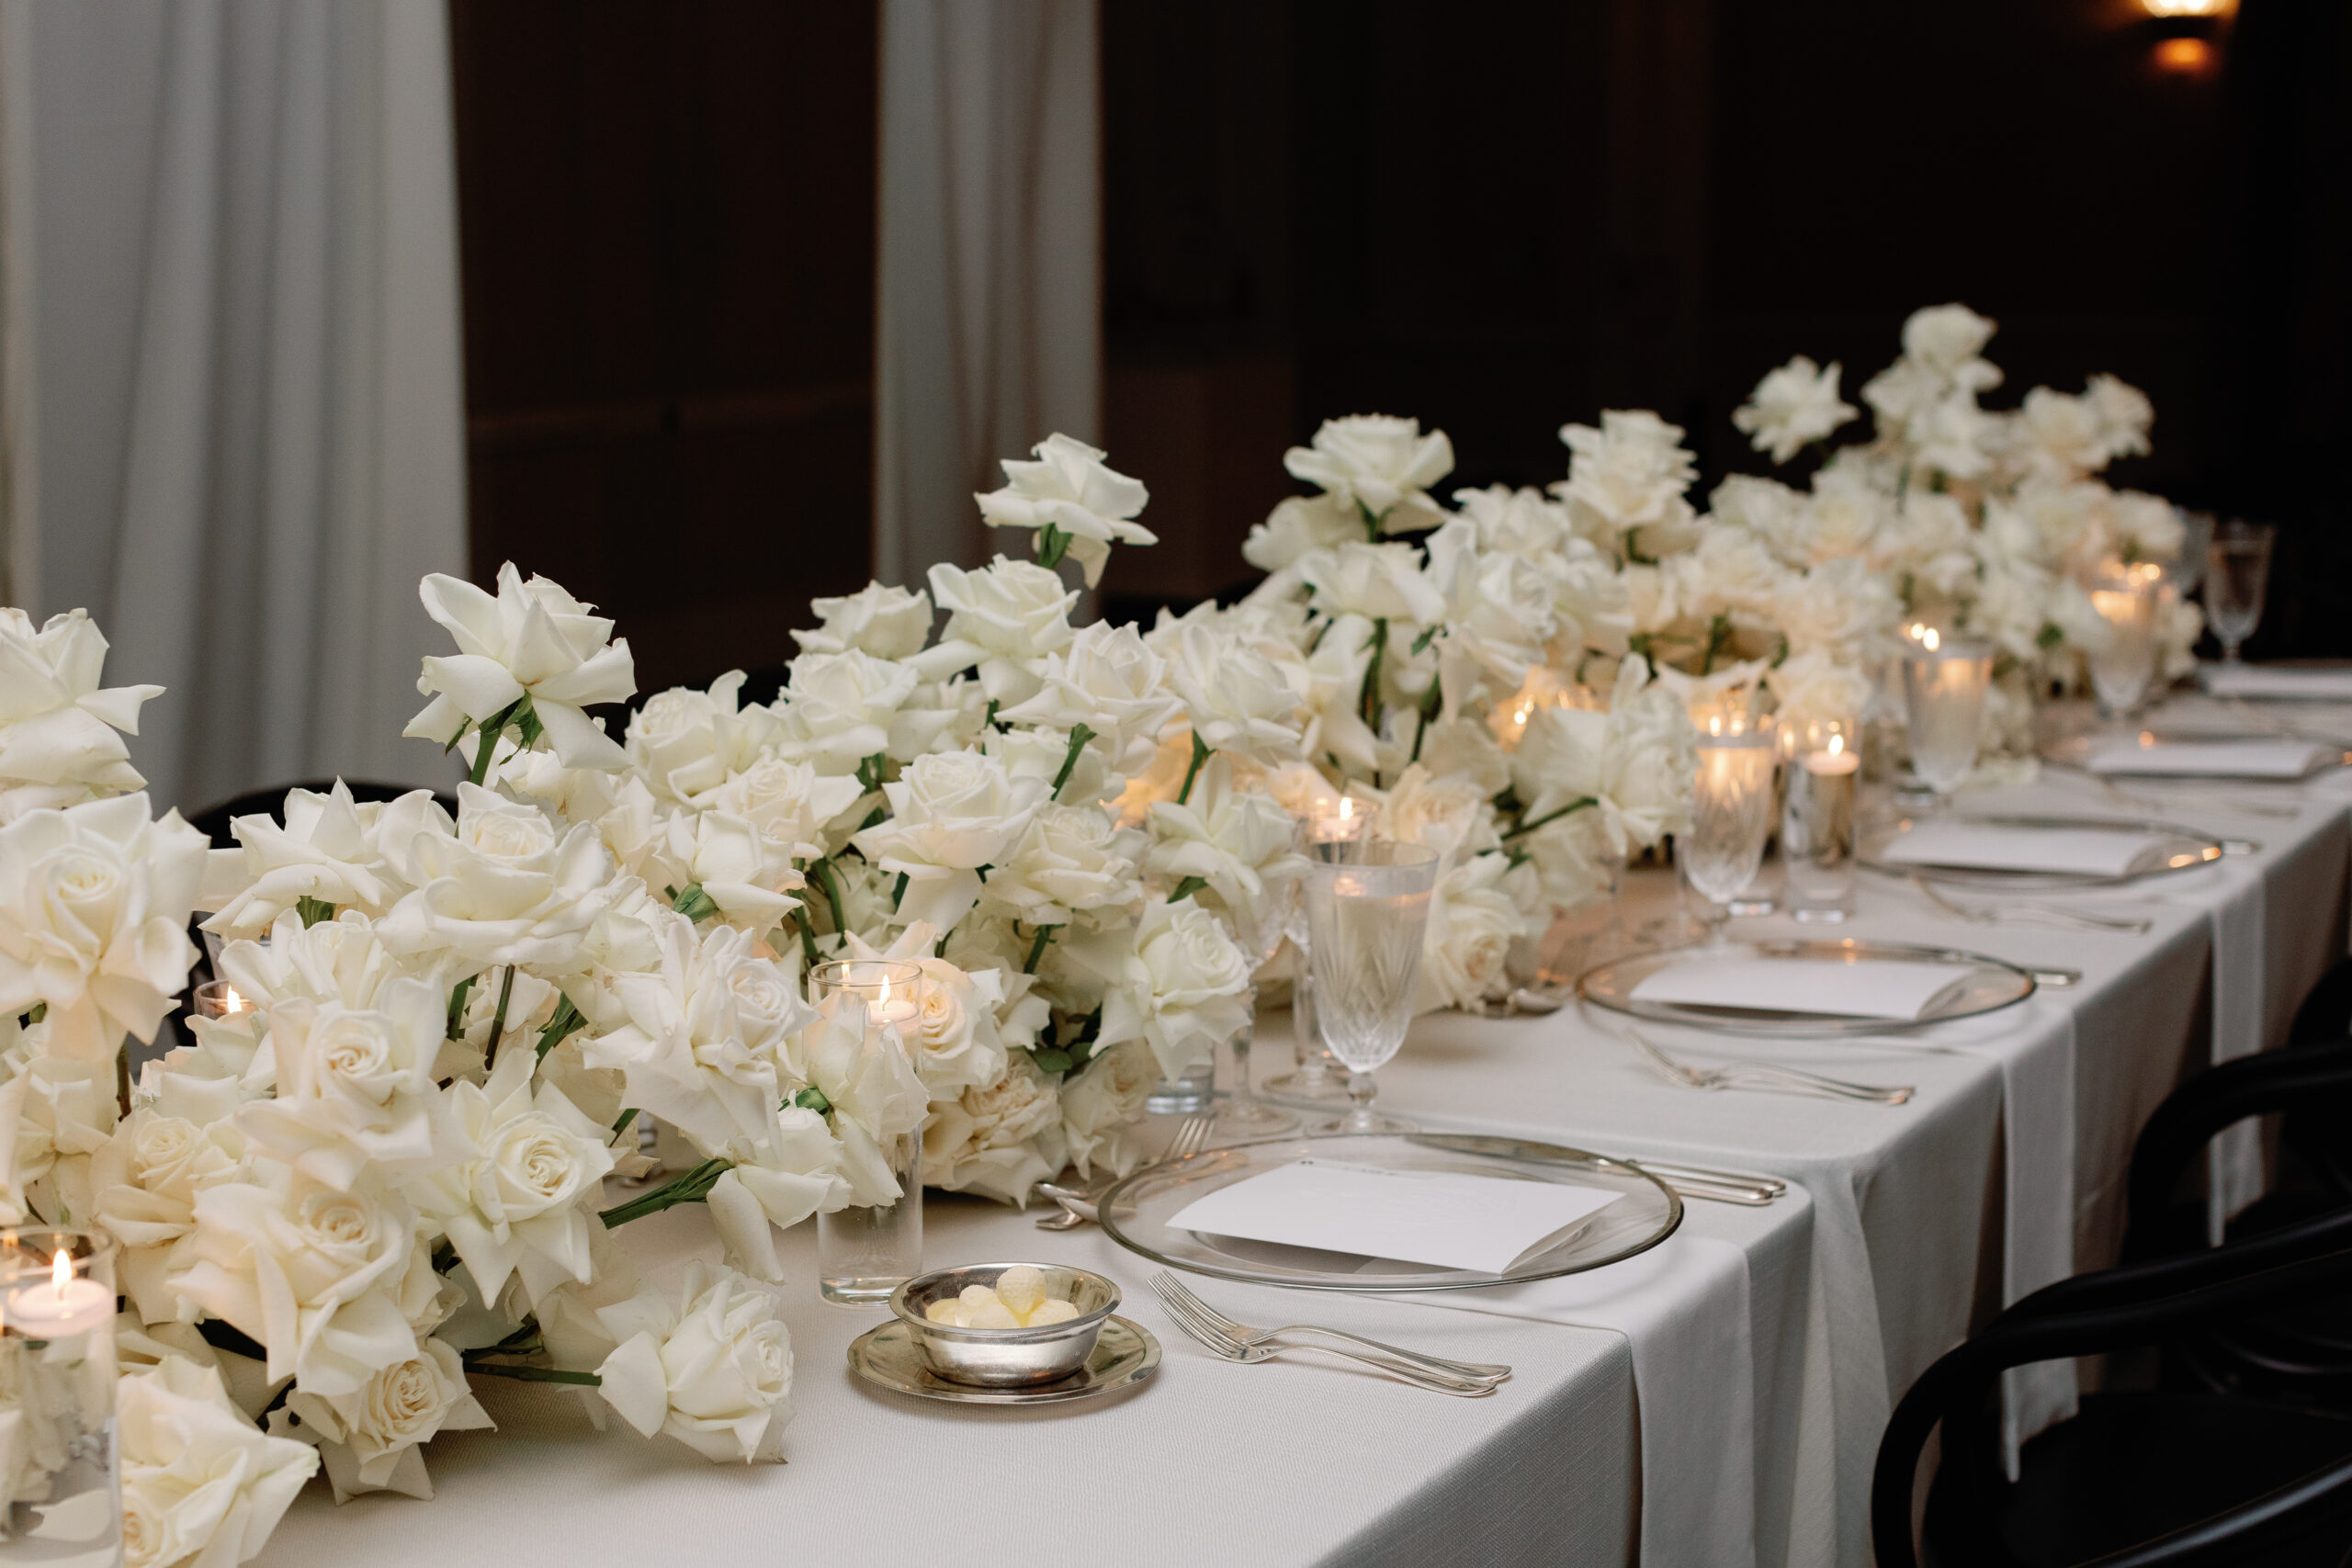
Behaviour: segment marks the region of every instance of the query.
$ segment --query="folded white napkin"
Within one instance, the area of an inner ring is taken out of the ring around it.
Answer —
[[[2245,665],[2206,665],[2200,672],[2207,690],[2217,695],[2298,700],[2352,700],[2352,668],[2311,668]]]
[[[2154,836],[2133,830],[2088,828],[2048,829],[1958,821],[1928,821],[1894,839],[1882,854],[1892,864],[2120,876],[2136,870],[2140,859],[2157,846]]]
[[[1515,1286],[1386,1297],[1413,1304],[1613,1330],[1626,1337],[1633,1364],[1641,1452],[1640,1562],[1651,1564],[1704,1563],[1723,1568],[1749,1568],[1755,1562],[1754,1363],[1747,1254],[1728,1242],[1683,1232],[1636,1258],[1600,1269]]]
[[[1695,956],[1647,975],[1629,994],[1635,1000],[1679,1005],[1911,1021],[1924,1016],[1946,993],[1965,983],[1968,976],[1947,964],[1878,959],[1846,962],[1792,957],[1744,959]]]
[[[2138,774],[2262,779],[2297,779],[2340,757],[2342,750],[2321,743],[2280,738],[2141,744],[2128,739],[2108,741],[2092,750],[2086,764],[2091,772],[2103,774]]]

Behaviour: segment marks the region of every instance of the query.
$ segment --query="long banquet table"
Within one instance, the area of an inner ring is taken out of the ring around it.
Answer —
[[[1891,1401],[1932,1359],[2008,1299],[2116,1255],[2131,1140],[2163,1095],[2210,1061],[2278,1043],[2298,999],[2346,947],[2348,780],[2338,774],[2299,786],[2131,786],[2161,812],[2053,769],[2030,787],[1971,794],[1966,807],[2171,818],[2260,844],[2207,868],[2063,901],[2151,919],[2147,935],[1960,923],[1901,882],[1864,876],[1859,915],[1835,934],[1964,947],[2083,976],[1998,1015],[1911,1034],[1842,1041],[1738,1040],[1660,1030],[1657,1043],[1703,1062],[1747,1055],[1919,1090],[1902,1107],[1669,1086],[1596,1017],[1424,1018],[1381,1079],[1383,1105],[1436,1127],[1489,1130],[1785,1175],[1799,1190],[1766,1210],[1692,1202],[1680,1237],[1745,1263],[1750,1387],[1721,1392],[1722,1420],[1747,1414],[1754,1440],[1662,1451],[1643,1442],[1642,1399],[1626,1336],[1612,1329],[1422,1300],[1327,1297],[1210,1282],[1202,1292],[1248,1322],[1325,1321],[1445,1354],[1511,1363],[1517,1375],[1489,1399],[1450,1400],[1308,1359],[1241,1368],[1215,1360],[1176,1333],[1145,1287],[1153,1267],[1089,1229],[1053,1235],[995,1205],[934,1196],[927,1212],[929,1262],[1061,1258],[1110,1274],[1166,1354],[1151,1382],[1098,1404],[1025,1411],[942,1406],[865,1387],[846,1370],[846,1344],[879,1318],[818,1301],[808,1226],[786,1235],[785,1304],[798,1363],[785,1466],[713,1467],[679,1446],[594,1427],[573,1393],[480,1380],[501,1432],[448,1435],[427,1451],[438,1498],[363,1497],[337,1509],[315,1485],[287,1517],[263,1563],[577,1561],[641,1563],[919,1562],[1010,1551],[1128,1563],[1702,1562],[1685,1498],[1752,1498],[1752,1560],[1762,1564],[1866,1563],[1868,1470]],[[701,1215],[676,1211],[630,1227],[630,1245],[662,1271],[718,1249]],[[2018,1438],[2067,1408],[2071,1367],[2014,1383],[2008,1400]],[[2215,1166],[2218,1202],[2243,1203],[2251,1183],[2244,1149]],[[1690,1411],[1659,1411],[1650,1436],[1691,1430]],[[1734,931],[1822,933],[1770,918]]]

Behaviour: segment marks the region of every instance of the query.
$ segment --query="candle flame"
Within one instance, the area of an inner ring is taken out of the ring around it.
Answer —
[[[1343,821],[1350,819],[1353,812],[1353,801],[1351,796],[1343,795],[1340,803],[1339,818]]]
[[[887,1009],[890,1001],[890,982],[886,975],[881,984],[877,1005],[880,1009]]]
[[[1827,750],[1830,754],[1835,755],[1841,753],[1844,749],[1844,739],[1842,734],[1834,733],[1828,738]]]
[[[67,1252],[61,1248],[55,1252],[52,1264],[51,1278],[57,1301],[62,1304],[64,1301],[67,1288],[73,1278],[72,1265]]]
[[[250,1010],[251,1004],[238,992],[232,987],[225,987],[223,996],[222,1008],[224,1014],[233,1014]]]
[[[1921,641],[1925,649],[1931,652],[1939,649],[1940,638],[1939,632],[1934,627],[1924,627],[1922,631]]]

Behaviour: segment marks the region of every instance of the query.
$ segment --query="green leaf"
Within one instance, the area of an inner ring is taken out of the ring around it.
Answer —
[[[860,761],[854,772],[865,794],[877,793],[887,780],[888,759],[887,752],[877,752],[867,756]]]
[[[910,878],[909,874],[901,872],[898,876],[893,889],[892,899],[893,912],[897,911],[902,901],[904,893],[909,886]]]
[[[608,1230],[682,1203],[705,1201],[720,1176],[732,1168],[734,1162],[722,1158],[710,1158],[670,1182],[625,1203],[602,1212],[599,1217]]]
[[[446,1037],[454,1040],[462,1037],[462,1021],[469,992],[478,976],[469,976],[453,987],[447,1009]]]
[[[863,819],[857,831],[861,832],[886,820],[888,813],[885,807],[877,806]]]
[[[1064,1074],[1069,1071],[1074,1064],[1071,1055],[1067,1052],[1057,1049],[1033,1051],[1032,1059],[1040,1070],[1048,1074]]]
[[[297,898],[296,910],[303,925],[307,929],[323,920],[331,920],[334,918],[335,907],[332,902],[302,895]]]
[[[556,1011],[549,1022],[541,1032],[537,1043],[537,1055],[542,1061],[548,1053],[584,1023],[585,1020],[569,997],[561,996]]]
[[[1380,731],[1383,705],[1380,689],[1380,678],[1389,635],[1389,623],[1386,617],[1374,619],[1370,657],[1360,690],[1358,705],[1360,715],[1376,737]]]
[[[1035,549],[1039,564],[1050,570],[1057,567],[1067,552],[1072,536],[1049,522],[1035,537]]]
[[[515,966],[510,964],[506,967],[485,1049],[485,1067],[494,1063],[497,1050],[504,1031],[507,1011],[514,979]]]
[[[1182,878],[1169,897],[1168,903],[1183,901],[1208,885],[1205,878],[1194,875]]]
[[[798,1091],[787,1103],[794,1106],[813,1111],[822,1114],[831,1112],[831,1103],[822,1090],[812,1085]]]
[[[27,1027],[43,1021],[47,1015],[48,1004],[43,1001],[36,1003],[23,1014],[21,1021]]]
[[[2046,623],[2036,635],[2036,647],[2046,650],[2056,647],[2065,639],[2063,628],[2052,623]]]
[[[672,893],[673,909],[697,923],[718,914],[718,907],[698,882],[690,884],[683,889],[664,889]]]
[[[518,1364],[497,1363],[469,1359],[464,1361],[464,1368],[468,1372],[497,1376],[514,1380],[601,1387],[601,1378],[596,1372],[571,1371]]]
[[[1205,762],[1214,753],[1214,749],[1205,743],[1196,729],[1192,732],[1192,752],[1190,761],[1177,798],[1177,805],[1186,805],[1189,801],[1189,795],[1199,773]]]
[[[633,1122],[639,1113],[639,1109],[633,1107],[625,1109],[613,1125],[612,1131],[616,1135],[626,1131]]]
[[[1442,627],[1433,625],[1422,631],[1410,647],[1410,654],[1417,656],[1426,649]]]
[[[1073,727],[1063,763],[1054,781],[1049,798],[1057,798],[1073,772],[1080,755],[1087,743],[1096,737],[1096,732],[1082,722]]]
[[[1554,821],[1566,817],[1576,811],[1596,806],[1599,802],[1593,797],[1582,797],[1534,818],[1523,822],[1499,835],[1506,841],[1531,833]]]

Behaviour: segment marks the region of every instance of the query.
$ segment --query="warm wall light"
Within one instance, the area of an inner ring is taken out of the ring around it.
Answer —
[[[2189,37],[2166,39],[2158,44],[2154,52],[2154,62],[2162,70],[2183,73],[2202,73],[2214,59],[2213,46],[2201,39]]]
[[[2229,8],[2230,0],[2142,0],[2143,6],[2151,17],[2161,18],[2184,18],[2218,17]]]

